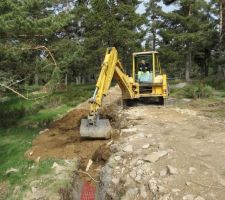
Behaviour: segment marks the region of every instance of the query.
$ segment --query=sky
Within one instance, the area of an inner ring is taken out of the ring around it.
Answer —
[[[174,5],[166,6],[165,6],[161,1],[159,5],[162,7],[163,11],[168,12],[170,12],[174,10],[175,8],[175,6]],[[144,0],[142,4],[140,4],[139,8],[138,6],[137,12],[141,14],[145,12],[145,8],[144,3],[146,3],[150,1],[148,0]]]

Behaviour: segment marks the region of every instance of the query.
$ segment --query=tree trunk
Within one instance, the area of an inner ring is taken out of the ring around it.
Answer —
[[[190,82],[190,73],[192,66],[192,55],[191,48],[192,44],[191,46],[191,42],[190,40],[187,44],[187,48],[186,63],[185,76],[185,80],[188,82]],[[191,16],[191,5],[190,3],[189,8],[188,16]]]
[[[34,79],[35,85],[39,85],[39,79],[38,74],[35,74]]]
[[[153,25],[152,30],[153,38],[152,47],[153,49],[151,50],[155,51],[156,45],[156,33],[155,20],[154,15],[152,18],[152,27]]]
[[[225,0],[220,0],[219,3],[219,16],[220,14],[219,23],[219,51],[218,55],[219,53],[219,58],[221,58],[222,54],[222,50],[223,34],[223,11],[224,3],[223,1]],[[218,63],[217,70],[217,77],[218,79],[222,79],[224,76],[222,63]]]
[[[78,76],[74,79],[76,79],[76,84],[81,84],[81,76]]]
[[[190,70],[189,66],[190,68],[189,63],[189,57],[187,54],[186,58],[186,62],[185,75],[185,79],[188,83],[190,80]]]
[[[67,87],[68,83],[68,74],[66,72],[65,79],[65,84]]]

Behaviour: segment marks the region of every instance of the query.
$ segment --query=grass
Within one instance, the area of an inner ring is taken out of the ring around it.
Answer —
[[[176,102],[176,106],[183,107],[192,106],[190,107],[196,108],[204,114],[208,116],[215,117],[223,119],[225,119],[225,88],[218,90],[207,85],[204,85],[203,88],[199,88],[199,85],[196,86],[196,82],[195,84],[190,84],[182,88],[178,88],[172,87],[170,91],[170,96],[175,98],[179,101]],[[188,103],[184,101],[183,103],[182,99],[187,98],[191,99],[192,100]]]
[[[46,160],[41,161],[38,165],[33,161],[27,160],[25,157],[25,152],[31,147],[33,139],[37,136],[38,132],[52,121],[67,112],[68,110],[77,105],[91,96],[94,89],[94,85],[73,85],[68,88],[68,90],[63,92],[58,92],[52,95],[37,101],[28,101],[14,96],[10,96],[0,103],[0,108],[1,112],[0,117],[0,165],[0,182],[8,182],[10,186],[9,190],[12,190],[17,185],[21,186],[23,191],[27,189],[27,181],[35,179],[45,174],[51,173],[52,165],[56,160],[51,158]],[[11,168],[15,168],[19,171],[6,174],[6,171]],[[11,191],[8,198],[10,199]]]

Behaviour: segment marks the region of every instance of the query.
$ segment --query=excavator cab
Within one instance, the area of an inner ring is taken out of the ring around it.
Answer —
[[[158,57],[158,52],[156,51],[146,51],[144,52],[137,52],[133,53],[133,75],[132,73],[133,78],[139,85],[139,95],[140,97],[153,98],[157,98],[160,102],[160,104],[165,104],[166,99],[168,95],[167,84],[167,80],[166,75],[162,73],[162,71],[160,63]]]

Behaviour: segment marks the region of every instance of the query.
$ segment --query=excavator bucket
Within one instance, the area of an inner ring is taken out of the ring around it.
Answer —
[[[98,119],[96,122],[96,124],[90,124],[88,121],[88,119],[82,119],[81,121],[80,132],[80,136],[83,138],[92,138],[109,139],[111,136],[112,128],[108,119]]]

